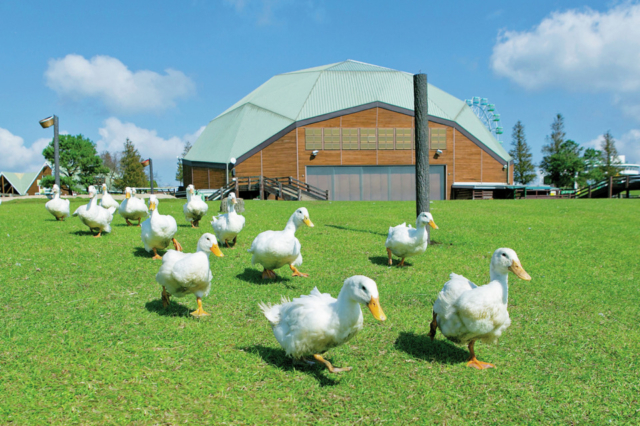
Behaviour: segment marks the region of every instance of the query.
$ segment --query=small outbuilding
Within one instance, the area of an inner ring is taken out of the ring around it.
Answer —
[[[39,171],[33,172],[15,173],[17,172],[0,172],[0,196],[15,196],[34,195],[44,191],[40,184],[42,177],[52,175],[52,170],[48,163],[45,162]]]
[[[415,175],[413,74],[351,60],[277,75],[240,100],[209,123],[183,160],[185,185],[193,184],[198,189],[217,189],[234,180],[272,182],[276,185],[292,185],[318,193],[327,193],[330,200],[415,200]],[[474,184],[481,185],[486,197],[491,197],[486,188],[501,188],[513,183],[512,159],[502,145],[483,124],[466,103],[430,84],[428,94],[431,199],[474,198]],[[466,184],[458,190],[457,182]]]

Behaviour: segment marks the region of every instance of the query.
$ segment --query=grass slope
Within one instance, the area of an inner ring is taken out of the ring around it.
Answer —
[[[440,229],[432,232],[434,243],[424,255],[409,259],[407,269],[387,268],[384,244],[388,227],[415,218],[413,202],[246,202],[246,226],[235,249],[223,249],[225,258],[212,257],[213,287],[203,306],[213,316],[199,321],[188,314],[196,308],[195,298],[174,299],[168,311],[163,309],[155,276],[160,264],[143,251],[139,227],[126,227],[122,218],[115,216],[112,233],[95,240],[76,217],[60,223],[47,213],[42,201],[24,200],[1,204],[0,215],[0,424],[27,424],[265,424],[269,422],[308,424],[410,424],[639,424],[640,289],[638,283],[638,206],[635,200],[559,200],[434,202],[431,210]],[[307,294],[314,286],[337,297],[344,279],[358,273],[376,280],[387,322],[377,322],[365,308],[365,329],[349,343],[327,353],[334,365],[355,367],[351,372],[333,375],[318,366],[294,367],[279,346],[256,303]],[[497,346],[475,345],[479,359],[497,364],[495,369],[479,371],[465,367],[467,351],[446,341],[439,332],[434,343],[427,338],[433,300],[452,271],[481,284],[488,281],[490,256],[498,246],[515,249],[533,281],[526,283],[510,275],[509,311],[513,322]],[[292,278],[288,268],[281,268],[277,282],[261,282],[260,267],[252,267],[247,249],[259,231],[283,228],[290,214],[301,204],[308,208],[315,227],[298,231],[305,263],[298,268],[310,278]],[[200,234],[211,229],[205,220],[199,230],[191,229],[182,216],[182,200],[160,200],[159,212],[176,216],[180,227],[177,237],[187,252],[193,252]],[[210,203],[210,213],[217,211],[220,203]],[[73,200],[71,211],[81,204]]]

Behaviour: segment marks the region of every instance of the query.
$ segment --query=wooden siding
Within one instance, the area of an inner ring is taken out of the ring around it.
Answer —
[[[305,150],[305,128],[413,128],[414,117],[380,108],[371,109],[299,127],[293,130],[261,151],[256,153],[235,167],[236,176],[241,177],[261,175],[272,177],[290,176],[306,182],[306,166],[373,165],[408,165],[415,164],[415,153],[413,149],[407,150],[321,150],[317,156],[312,157],[312,150]],[[501,164],[462,134],[451,127],[436,123],[430,122],[429,127],[446,129],[446,147],[436,159],[436,150],[430,150],[430,165],[445,165],[446,197],[450,199],[451,187],[454,182],[506,182],[508,174]],[[185,166],[185,186],[188,178],[187,166]],[[220,175],[220,181],[224,182],[224,170]],[[194,176],[199,175],[198,168],[194,168]]]
[[[49,176],[52,175],[52,171],[50,167],[49,166],[45,166],[34,180],[32,184],[27,191],[28,196],[29,195],[34,195],[39,192],[39,187],[38,189],[37,182],[40,180],[45,176]]]

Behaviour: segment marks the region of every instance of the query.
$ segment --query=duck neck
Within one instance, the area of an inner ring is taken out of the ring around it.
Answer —
[[[60,196],[59,192],[54,192],[54,197],[52,198],[57,199],[61,198],[60,197]]]
[[[150,215],[150,219],[153,220],[155,218],[159,216],[158,208],[157,206],[151,211]]]
[[[91,209],[97,207],[97,194],[91,198],[88,209]]]
[[[192,198],[191,192],[189,191],[187,191],[187,201],[190,202]]]
[[[233,202],[229,203],[228,202],[228,207],[227,209],[229,214],[231,215],[236,213],[235,210],[235,206]]]
[[[360,319],[361,311],[360,304],[352,299],[343,288],[340,293],[337,299],[337,309],[340,320],[340,324],[349,327],[353,326]]]
[[[284,229],[284,231],[290,232],[294,234],[295,234],[296,231],[298,227],[298,223],[297,225],[294,219],[294,217],[292,214],[292,216],[288,221]]]
[[[416,231],[417,231],[416,235],[419,240],[421,240],[425,239],[428,235],[428,231],[425,224],[418,221],[416,223]]]
[[[495,283],[501,287],[502,291],[502,299],[505,306],[508,302],[508,272],[506,273],[498,271],[491,265],[490,272],[490,278],[492,283]]]

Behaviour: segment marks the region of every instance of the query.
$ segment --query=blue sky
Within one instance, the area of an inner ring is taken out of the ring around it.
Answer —
[[[393,1],[249,0],[190,1],[30,2],[6,0],[0,3],[0,171],[29,171],[42,164],[41,150],[51,137],[51,129],[42,130],[36,121],[54,113],[60,117],[60,130],[73,134],[82,133],[98,144],[98,150],[121,150],[126,136],[132,139],[144,157],[153,157],[162,183],[173,184],[176,158],[185,140],[194,141],[202,127],[231,105],[276,74],[352,59],[413,73],[426,72],[430,83],[461,99],[477,96],[488,97],[501,114],[506,148],[510,149],[511,129],[521,119],[536,162],[541,161],[540,151],[556,112],[564,114],[567,136],[584,146],[597,146],[600,135],[610,129],[627,161],[640,162],[640,4],[633,2],[538,1],[534,2],[492,1]]]

